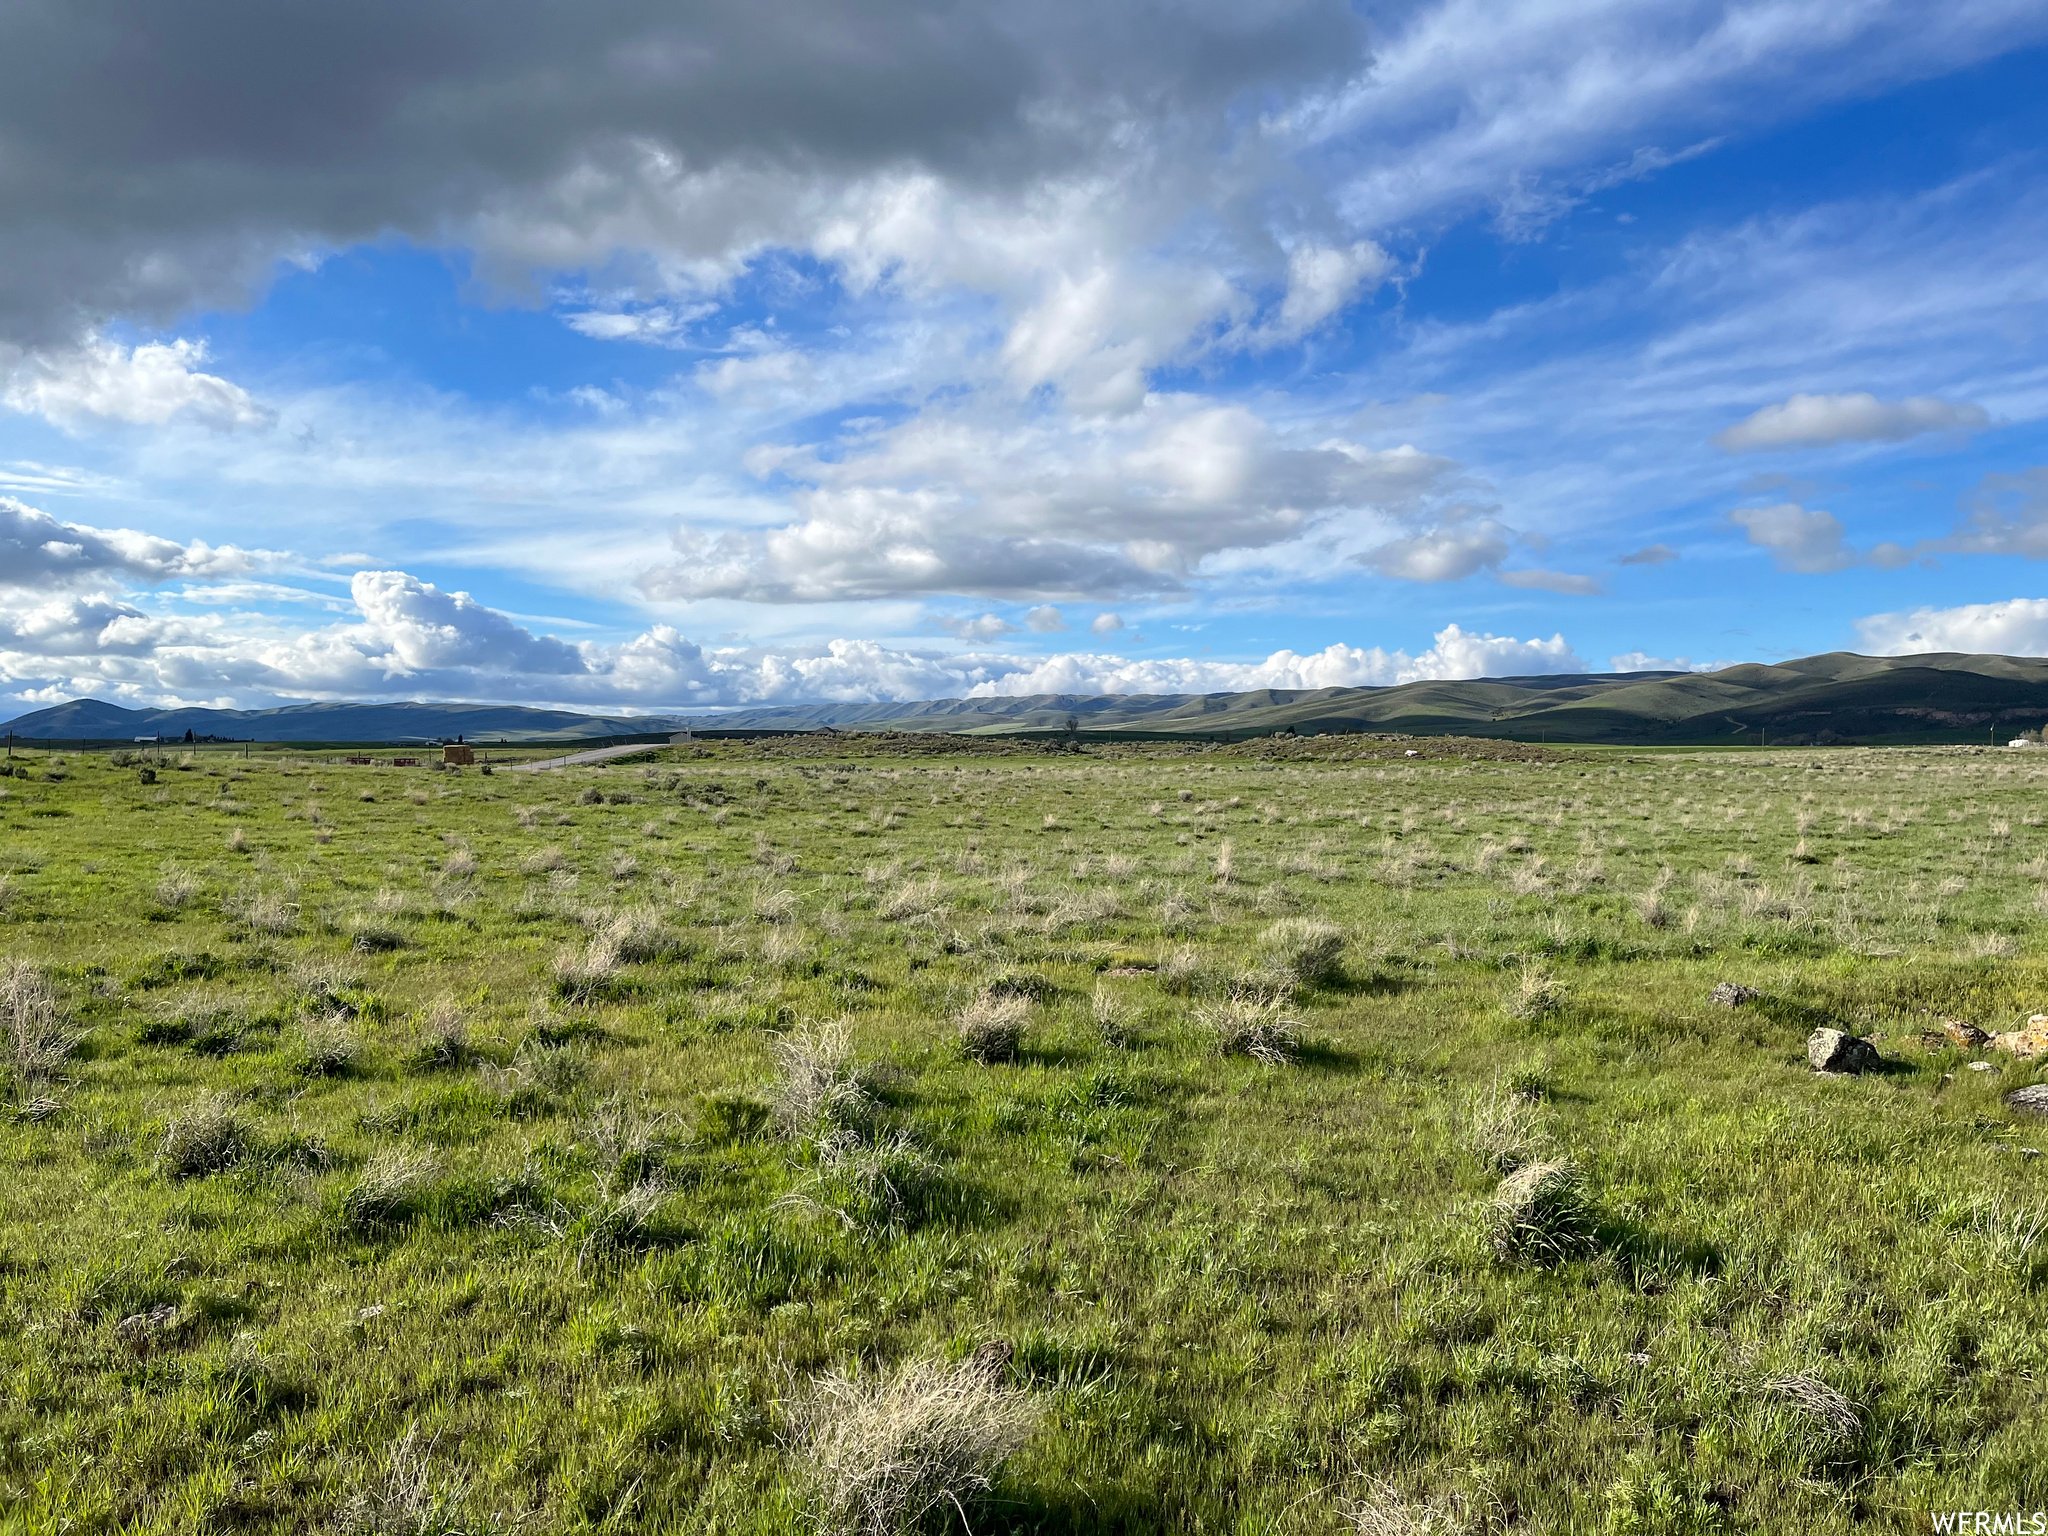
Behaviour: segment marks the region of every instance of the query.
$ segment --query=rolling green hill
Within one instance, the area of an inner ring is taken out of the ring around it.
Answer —
[[[1689,745],[1764,739],[1774,742],[1922,742],[1996,739],[2048,722],[2048,659],[1944,654],[1892,658],[1835,653],[1773,665],[1745,664],[1706,674],[1661,672],[1422,682],[1382,688],[1266,689],[1231,694],[1144,696],[1040,696],[891,704],[820,705],[747,710],[697,718],[696,724],[808,729],[1001,732],[1063,730],[1070,715],[1088,736],[1178,734],[1245,736],[1289,729],[1304,734],[1368,731],[1513,737],[1557,742]]]
[[[83,699],[26,714],[6,726],[18,739],[69,740],[194,735],[253,741],[414,741],[457,736],[496,741],[590,738],[696,728],[966,733],[1063,732],[1070,717],[1090,739],[1372,732],[1500,737],[1588,744],[1697,745],[1762,740],[1773,743],[1917,743],[1992,740],[2048,723],[2048,659],[1952,654],[1884,658],[1834,653],[1778,664],[1743,664],[1711,673],[1657,672],[1428,681],[1378,688],[1270,689],[1199,695],[1054,695],[763,707],[692,716],[602,716],[506,705],[323,703],[250,711],[194,709],[134,710]]]
[[[500,741],[597,737],[667,729],[673,723],[666,717],[608,717],[519,706],[448,703],[316,703],[249,711],[194,708],[130,709],[84,698],[36,711],[0,726],[22,740],[126,740],[149,736],[180,738],[189,730],[194,736],[241,741],[406,742],[462,736]]]

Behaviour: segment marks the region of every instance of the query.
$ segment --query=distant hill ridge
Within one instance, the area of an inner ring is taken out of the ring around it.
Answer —
[[[86,698],[36,711],[6,724],[18,740],[116,740],[185,734],[254,741],[400,742],[452,737],[504,741],[589,738],[697,728],[995,733],[1063,731],[1070,716],[1090,738],[1356,732],[1483,736],[1571,743],[1698,745],[1759,739],[1773,743],[1995,741],[2048,723],[2048,658],[1951,654],[1876,658],[1841,652],[1775,664],[1744,664],[1709,673],[1655,672],[1426,681],[1394,686],[1164,695],[1049,695],[883,703],[818,703],[681,715],[611,716],[512,705],[323,703],[247,711],[196,709],[133,710]]]

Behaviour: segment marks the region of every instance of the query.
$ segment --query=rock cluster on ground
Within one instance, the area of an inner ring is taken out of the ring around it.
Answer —
[[[1987,1032],[1965,1021],[1945,1016],[1941,1021],[1943,1031],[1947,1038],[1958,1045],[1971,1049],[1982,1047],[1992,1038]]]
[[[1837,1029],[1823,1028],[1814,1031],[1807,1042],[1807,1053],[1810,1066],[1817,1072],[1838,1075],[1855,1074],[1878,1069],[1882,1064],[1882,1057],[1869,1042]]]
[[[1723,982],[1715,986],[1710,995],[1710,1001],[1716,1005],[1728,1008],[1740,1007],[1757,1000],[1762,995],[1757,989],[1729,982]]]
[[[1989,1048],[2024,1058],[2029,1058],[2048,1054],[2048,1015],[2037,1014],[2030,1018],[2026,1026],[2018,1030],[2004,1032],[1990,1037]]]
[[[2011,1091],[2004,1096],[2004,1102],[2012,1109],[2048,1118],[2048,1084],[2036,1084]]]

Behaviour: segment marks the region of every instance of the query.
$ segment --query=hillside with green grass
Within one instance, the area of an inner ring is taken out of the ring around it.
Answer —
[[[1243,737],[1285,730],[1316,734],[1368,731],[1632,745],[1705,745],[1776,740],[1785,744],[1959,742],[2039,728],[2048,718],[2048,659],[1945,655],[1876,658],[1836,653],[1777,665],[1742,665],[1711,673],[1635,673],[1420,682],[1396,686],[1184,696],[1047,696],[953,700],[911,705],[875,704],[776,707],[698,717],[701,725],[917,731],[1060,731],[1072,720],[1085,733]]]
[[[133,709],[84,698],[34,711],[0,725],[18,740],[62,742],[133,742],[141,738],[182,739],[188,731],[196,738],[240,742],[416,742],[464,737],[513,742],[531,739],[567,740],[663,730],[672,725],[666,717],[609,717],[512,705],[406,702],[382,704],[314,703],[255,710],[233,710],[186,707]]]
[[[2048,1056],[2029,1054],[2028,1017],[2048,1009],[2048,760],[1976,749],[1643,755],[1352,741],[1041,748],[805,739],[667,748],[652,759],[528,775],[371,767],[300,752],[17,757],[0,791],[0,1531],[880,1533],[1102,1533],[1855,1532],[1923,1529],[1926,1510],[2048,1507],[2048,1121]],[[1808,1054],[1830,1028],[1864,1041],[1869,1071],[1824,1076]]]
[[[1991,741],[2048,723],[2048,659],[1953,655],[1883,658],[1838,653],[1775,665],[1742,665],[1707,674],[1660,672],[1421,682],[1381,688],[1269,689],[1214,695],[1059,695],[746,708],[692,716],[597,716],[511,705],[325,703],[246,711],[187,709],[134,710],[83,699],[33,712],[6,724],[20,741],[75,742],[194,735],[232,741],[399,742],[455,738],[511,743],[667,732],[682,728],[999,734],[1077,730],[1096,736],[1240,739],[1286,731],[1310,735],[1367,732],[1621,745],[1812,744],[1928,744]]]

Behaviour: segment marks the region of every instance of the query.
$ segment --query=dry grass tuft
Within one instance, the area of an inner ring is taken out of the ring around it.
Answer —
[[[1243,996],[1227,998],[1196,1008],[1196,1022],[1214,1037],[1216,1049],[1224,1055],[1245,1055],[1273,1067],[1290,1062],[1300,1046],[1299,1022],[1285,1011],[1284,999],[1262,1000]]]
[[[312,1017],[301,1024],[298,1070],[306,1076],[339,1076],[351,1071],[364,1049],[361,1035],[346,1018],[336,1015]]]
[[[1118,1050],[1129,1049],[1134,1043],[1132,1009],[1128,1004],[1098,983],[1091,998],[1091,1017],[1100,1038],[1105,1046]]]
[[[396,1149],[373,1156],[342,1198],[342,1214],[347,1223],[358,1231],[371,1231],[395,1224],[415,1214],[442,1174],[442,1164],[432,1153]]]
[[[1489,1238],[1496,1255],[1504,1260],[1542,1262],[1568,1256],[1584,1247],[1592,1231],[1592,1206],[1582,1174],[1569,1159],[1556,1159],[1526,1165],[1502,1180],[1488,1209]]]
[[[599,995],[616,979],[623,963],[619,948],[607,933],[599,933],[579,948],[571,946],[557,952],[550,965],[555,991],[564,998],[579,1001],[586,1001]]]
[[[167,1176],[176,1180],[203,1177],[223,1172],[238,1163],[248,1152],[248,1136],[230,1095],[222,1093],[203,1096],[168,1122],[159,1153],[159,1165]]]
[[[779,1037],[773,1047],[781,1078],[773,1091],[771,1114],[777,1130],[788,1139],[804,1140],[834,1129],[859,1125],[873,1109],[873,1100],[858,1070],[853,1066],[850,1026],[845,1018],[812,1024]]]
[[[943,910],[947,893],[943,883],[934,878],[902,884],[877,906],[876,915],[883,922],[897,922],[927,918]]]
[[[471,1053],[467,1021],[460,1006],[453,997],[444,995],[434,1000],[426,1009],[420,1040],[414,1054],[414,1062],[427,1069],[450,1069],[462,1066],[469,1060]]]
[[[154,890],[154,898],[159,906],[173,910],[180,910],[191,904],[201,890],[199,879],[171,862],[166,862]]]
[[[1847,1397],[1815,1376],[1803,1372],[1767,1381],[1764,1387],[1766,1394],[1779,1400],[1820,1429],[1828,1439],[1840,1441],[1852,1440],[1860,1433],[1863,1423],[1862,1414]]]
[[[985,1064],[1015,1061],[1032,1011],[1030,1000],[1021,996],[984,992],[975,998],[956,1018],[956,1030],[963,1051],[969,1059]]]
[[[26,962],[12,961],[0,973],[0,1029],[5,1031],[0,1043],[7,1053],[6,1065],[21,1084],[30,1085],[54,1078],[77,1046],[82,1036],[66,1026],[56,993],[42,971]]]
[[[1299,986],[1320,986],[1341,976],[1341,961],[1346,942],[1344,931],[1335,924],[1309,917],[1293,917],[1274,922],[1259,935],[1256,946],[1261,968],[1286,974]]]
[[[799,909],[799,899],[793,890],[785,888],[771,891],[764,889],[756,894],[753,903],[753,914],[758,921],[772,924],[789,922],[796,916]]]
[[[1206,979],[1206,973],[1200,955],[1191,947],[1184,946],[1171,952],[1161,959],[1155,973],[1160,988],[1171,995],[1188,996],[1199,990]]]
[[[1033,1396],[1003,1383],[1000,1364],[979,1355],[957,1365],[913,1360],[883,1378],[868,1380],[837,1373],[822,1378],[790,1412],[791,1433],[816,1527],[828,1536],[900,1536],[937,1517],[965,1517],[968,1504],[989,1491],[998,1468],[1031,1436],[1042,1411]]]
[[[422,1444],[417,1424],[411,1424],[388,1452],[384,1474],[375,1486],[353,1495],[340,1510],[336,1527],[347,1536],[457,1536],[473,1528],[461,1509],[469,1487],[464,1480],[442,1485],[432,1476],[432,1440]]]
[[[1536,1022],[1551,1018],[1562,1012],[1566,1005],[1566,995],[1560,983],[1550,972],[1531,961],[1523,961],[1515,986],[1502,1005],[1510,1016],[1523,1022]]]
[[[1498,1085],[1475,1101],[1468,1116],[1467,1143],[1486,1168],[1496,1174],[1508,1174],[1542,1159],[1550,1144],[1542,1106],[1530,1097]]]
[[[1377,1483],[1362,1497],[1343,1506],[1340,1517],[1360,1536],[1462,1536],[1474,1527],[1455,1503],[1440,1499],[1414,1499],[1405,1497],[1390,1484]]]

